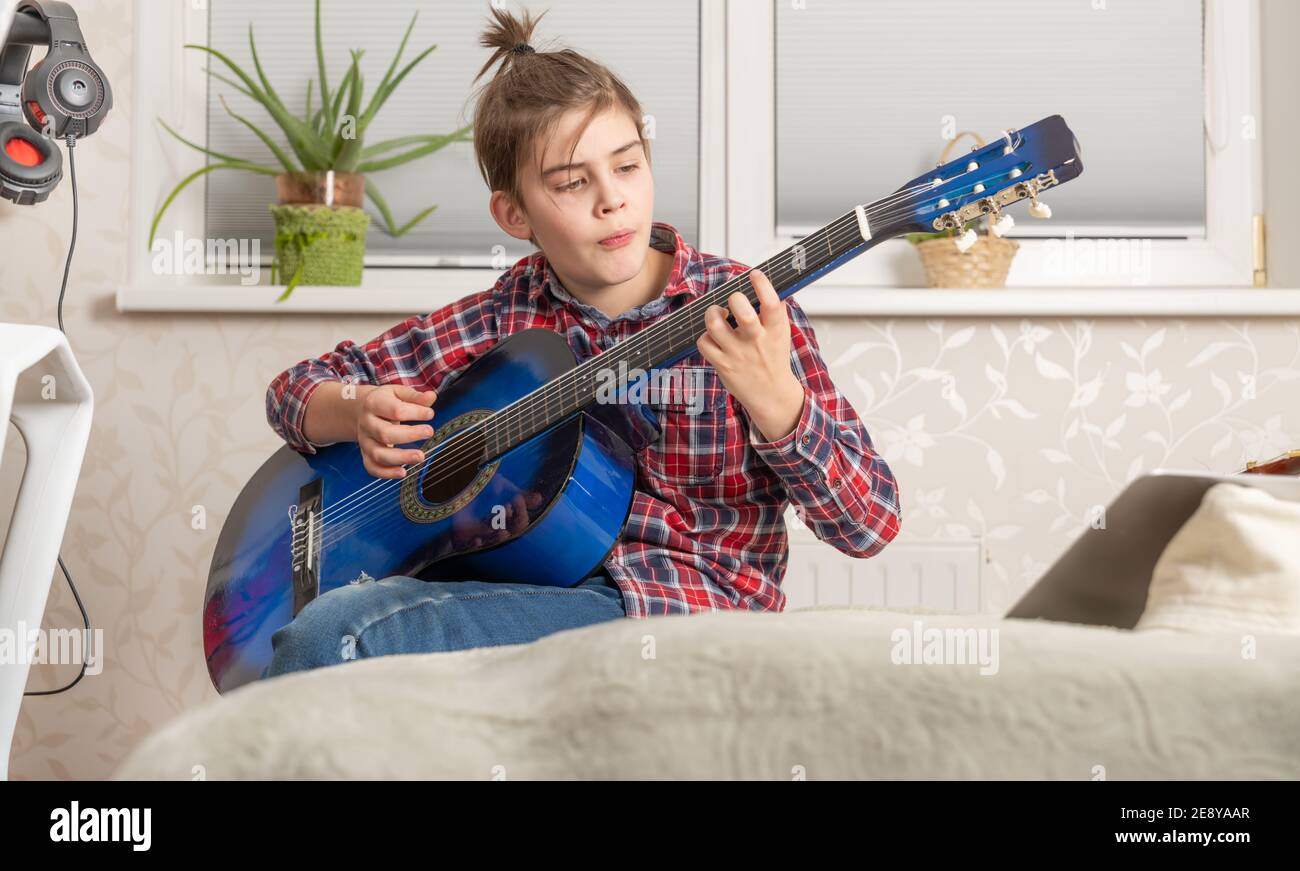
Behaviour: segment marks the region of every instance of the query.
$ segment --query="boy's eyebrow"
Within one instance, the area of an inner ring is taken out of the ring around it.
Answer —
[[[585,168],[585,162],[580,162],[555,166],[543,171],[542,176],[544,178],[559,171]],[[629,142],[610,153],[611,158],[640,144],[640,140],[636,139]]]

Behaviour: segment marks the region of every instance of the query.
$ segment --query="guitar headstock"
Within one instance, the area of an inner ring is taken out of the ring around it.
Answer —
[[[942,231],[957,228],[982,215],[996,214],[1000,217],[991,224],[996,235],[1004,233],[1011,223],[1009,216],[1001,215],[1003,208],[1023,200],[1031,201],[1030,214],[1035,217],[1050,218],[1050,210],[1038,197],[1043,191],[1069,181],[1083,171],[1077,139],[1060,115],[1051,115],[1021,130],[1008,130],[995,140],[908,182],[890,196],[866,209],[895,233]]]

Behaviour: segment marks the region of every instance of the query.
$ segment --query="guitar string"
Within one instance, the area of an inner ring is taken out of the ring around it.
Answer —
[[[905,197],[912,195],[912,191],[919,191],[923,188],[931,188],[932,184],[917,185],[913,188],[910,188],[904,191],[898,191],[881,201],[882,205],[887,205],[891,204],[893,200],[900,200]],[[509,413],[513,410],[515,406],[519,405],[528,401],[534,393],[548,389],[552,386],[548,384],[540,386],[524,396],[519,398],[509,407],[499,410],[496,414],[505,414],[509,418]],[[348,501],[355,496],[364,495],[360,490],[355,493],[348,496],[342,502],[331,507],[337,510],[346,507]],[[391,482],[396,483],[395,479],[377,479],[369,486],[380,485]],[[843,216],[825,228],[828,230],[842,220]],[[516,418],[511,418],[504,423],[513,424]],[[649,336],[653,328],[645,331],[644,335]],[[463,437],[474,430],[467,430],[462,435]],[[735,281],[745,274],[739,275],[730,281]],[[568,375],[573,375],[577,369],[569,371]],[[418,469],[418,463],[410,467],[413,469]],[[642,334],[638,334],[635,338],[641,340]],[[490,422],[486,420],[480,423],[485,424]],[[852,211],[847,216],[853,216]],[[446,453],[445,447],[443,452]],[[362,487],[362,490],[367,489]],[[892,215],[886,217],[893,217]],[[756,268],[761,268],[761,266]]]
[[[555,383],[545,389],[541,398],[542,411],[547,417],[555,401],[571,393],[576,397],[578,388],[589,386],[591,375],[589,370],[569,371],[569,383]],[[680,339],[686,331],[684,324],[693,323],[689,318],[661,331],[648,330],[633,337],[638,344],[633,354],[641,353],[658,348],[663,339]],[[458,452],[455,445],[412,465],[411,469],[416,471],[436,458],[445,464],[450,462],[452,471],[432,481],[437,484],[454,472],[458,463],[480,446],[471,442]],[[691,303],[696,314],[707,309],[713,299],[725,299],[738,290],[728,290],[733,283],[738,288],[744,284],[739,280],[747,277],[748,273],[741,273],[724,285]],[[856,229],[856,214],[850,213],[828,226],[835,235],[825,240],[831,244],[860,236]],[[335,530],[344,519],[354,519],[349,515],[359,507],[353,503],[340,515],[322,517],[321,522],[332,524]],[[498,429],[508,432],[525,416],[524,411],[513,415],[508,415],[503,423],[496,424]],[[779,283],[789,276],[782,274],[786,267],[779,265],[766,271],[774,281]],[[610,362],[608,355],[602,354],[590,359],[599,361],[600,367],[617,366],[620,361]],[[458,438],[466,438],[493,420],[484,420],[473,428],[463,432]],[[386,484],[385,491],[401,485],[405,479],[384,479],[380,484]],[[838,234],[848,224],[853,224],[854,232],[847,234]],[[367,495],[363,502],[368,504],[376,497]],[[533,415],[536,419],[538,409],[533,409]],[[812,268],[818,268],[823,264],[819,262]],[[795,270],[796,274],[807,270]]]
[[[557,398],[575,385],[558,383],[566,380],[563,376],[555,381],[539,387],[515,401],[512,405],[496,412],[504,417],[500,422],[489,418],[455,436],[459,439],[466,439],[477,430],[492,422],[500,429],[516,425],[527,413],[515,410],[515,406],[525,403],[535,394],[542,391],[544,405],[549,408],[552,400],[545,398],[545,393],[555,391]],[[376,479],[323,512],[320,518],[321,522],[338,522],[359,504],[356,497],[365,497],[361,502],[368,502],[372,499],[365,491],[372,488],[399,486],[406,479]],[[666,335],[676,337],[681,335],[681,324],[668,326],[669,318],[659,324],[633,336],[629,341],[644,343],[656,343]],[[849,212],[834,221],[821,231],[831,236],[827,241],[834,242],[852,238],[859,234],[855,232],[839,237],[839,230],[851,225],[856,231],[856,212]],[[436,457],[441,461],[453,457],[458,461],[464,458],[464,453],[458,454],[454,451],[459,445],[452,444],[452,451],[444,447],[441,453],[427,455],[425,459],[412,464],[409,471],[418,471],[421,466],[430,462]],[[718,295],[725,298],[731,295],[725,291],[733,284],[739,287],[748,276],[748,271],[732,278],[726,283],[694,301],[694,305],[711,296]],[[880,202],[888,204],[912,195],[911,191],[933,188],[931,183],[896,193]],[[571,382],[587,376],[580,366],[565,374]],[[784,279],[777,272],[785,266],[779,264],[765,273],[778,282]],[[906,212],[872,215],[877,220],[891,220]],[[602,366],[608,365],[604,355],[597,355],[601,360]],[[343,516],[337,513],[344,510]],[[812,234],[809,239],[819,234]],[[464,446],[472,449],[472,445]]]
[[[318,521],[322,531],[320,546],[322,550],[344,536],[354,532],[369,522],[387,506],[382,504],[356,517],[356,511],[364,511],[364,507],[395,487],[400,487],[406,478],[371,482],[386,485],[383,492],[367,496],[362,503],[354,503],[342,514],[329,519],[324,513]],[[831,247],[860,235],[857,230],[856,212],[850,212],[828,225],[823,232],[827,237],[826,241]],[[439,461],[449,463],[447,468],[451,470],[431,482],[436,484],[450,477],[457,469],[456,464],[471,454],[476,446],[471,443],[458,453],[455,449],[429,455],[426,459],[412,466],[411,470],[418,471],[421,466],[428,465],[436,457]],[[687,308],[693,308],[700,312],[705,311],[718,300],[724,300],[737,290],[729,290],[730,284],[744,285],[743,279],[748,278],[748,271],[737,276],[693,302]],[[668,325],[666,320],[659,325],[664,329],[656,331],[647,331],[645,336],[638,335],[634,337],[638,344],[638,350],[643,350],[645,345],[656,346],[662,338],[680,338],[684,332],[681,324]],[[546,395],[553,388],[555,381],[539,388],[516,402],[521,402],[541,390],[544,412],[550,409],[553,400]],[[898,200],[918,196],[925,190],[933,190],[936,186],[931,183],[916,186],[907,192],[900,192],[894,199]],[[791,276],[782,273],[790,268],[781,263],[764,271],[775,277],[774,282],[778,283]],[[910,210],[902,210],[883,215],[873,215],[876,221],[888,221],[905,214]],[[514,417],[506,416],[507,425],[513,426],[514,422],[523,416],[524,412],[517,412]],[[476,429],[493,421],[489,417],[471,430],[467,430],[459,437],[465,437]],[[602,367],[610,365],[603,354],[591,358],[588,363],[599,359]],[[561,385],[555,398],[562,396],[569,385]],[[806,269],[793,269],[794,276],[804,272]],[[579,373],[576,369],[567,374],[571,376]],[[825,264],[819,263],[814,269],[819,268]],[[849,228],[849,232],[841,233],[845,228]],[[763,269],[762,265],[753,268]],[[911,190],[918,191],[914,195]]]
[[[320,522],[326,530],[322,537],[321,548],[323,549],[341,537],[351,533],[368,523],[378,511],[372,510],[357,517],[357,511],[363,511],[365,506],[386,493],[391,491],[394,486],[400,487],[404,479],[386,479],[380,483],[389,485],[383,491],[366,497],[363,502],[353,504],[342,514],[331,518],[322,516]],[[425,460],[414,465],[412,469],[418,472],[419,468],[432,462],[435,457],[441,462],[450,463],[449,471],[431,482],[437,484],[456,472],[458,462],[475,449],[476,445],[471,444],[466,446],[458,455],[455,449],[430,456]],[[684,331],[681,325],[676,325],[668,332],[636,337],[639,341],[637,353],[643,353],[648,349],[655,349],[663,339],[680,338]],[[727,299],[733,291],[728,292],[725,285],[695,302],[702,303],[696,310],[706,309],[713,303],[704,301],[711,299]],[[554,400],[567,393],[568,385],[558,388],[554,397],[543,396],[544,413],[550,410]],[[780,275],[779,268],[770,270],[776,282],[781,282],[785,276]],[[603,366],[618,364],[609,362],[604,355],[597,355]],[[856,231],[850,235],[837,239],[827,240],[833,243],[859,235]],[[735,279],[746,278],[749,273],[741,273]],[[856,226],[856,216],[852,215],[851,222]],[[514,420],[511,420],[509,425],[513,426]]]
[[[406,479],[377,479],[368,486],[345,498],[339,505],[333,506],[335,516],[331,518],[329,509],[320,516],[319,521],[324,532],[335,533],[327,536],[323,531],[321,547],[325,548],[327,540],[331,544],[339,537],[366,524],[375,515],[373,511],[359,517],[352,516],[384,493],[377,493],[366,495],[359,501],[353,497],[376,485],[382,486],[385,492],[390,491],[395,486],[400,487]],[[463,438],[489,423],[494,423],[499,428],[503,426],[511,426],[526,413],[522,410],[511,413],[514,405],[519,405],[539,391],[543,394],[542,399],[543,411],[548,413],[553,400],[545,395],[553,390],[556,394],[555,399],[561,398],[570,385],[577,388],[578,384],[563,384],[564,377],[541,386],[525,396],[520,398],[510,407],[496,413],[507,412],[501,422],[488,418],[469,430],[464,431],[459,438]],[[898,192],[864,208],[877,222],[882,220],[889,221],[906,213],[910,210],[897,210],[884,215],[874,213],[883,206],[891,206],[895,203],[910,198],[916,198],[926,191],[933,190],[937,187],[932,181]],[[425,459],[411,466],[409,471],[417,471],[437,458],[441,461],[452,462],[450,458],[456,457],[451,467],[452,471],[436,479],[431,483],[438,483],[445,479],[456,470],[455,464],[464,459],[476,446],[472,443],[466,443],[463,450],[458,454],[455,449],[427,455]],[[637,334],[633,339],[638,342],[638,351],[644,351],[646,344],[655,347],[661,338],[679,338],[682,331],[680,323],[669,327],[667,320],[658,325],[662,330],[651,329],[643,335]],[[852,211],[833,222],[821,232],[829,237],[826,241],[833,247],[835,243],[850,239],[859,234],[849,233],[841,237],[839,230],[856,225],[856,211]],[[726,299],[733,293],[741,290],[729,291],[729,287],[733,282],[739,285],[745,284],[741,280],[749,277],[748,271],[736,276],[720,287],[693,302],[688,308],[711,298]],[[788,268],[779,263],[776,269],[771,270],[772,274],[777,276],[776,282],[782,281],[789,276],[781,275],[779,271]],[[568,373],[570,382],[576,376],[581,377],[580,366]],[[605,355],[597,355],[590,360],[601,359],[602,366],[613,365],[603,359]],[[699,305],[699,309],[706,310],[715,302]],[[972,192],[955,198],[961,200],[974,194]],[[794,269],[796,275],[805,271],[806,269]],[[345,526],[339,526],[345,519],[349,521]],[[819,264],[813,268],[821,268],[823,264]],[[763,269],[762,265],[753,268]],[[951,177],[943,181],[952,181]],[[954,207],[961,208],[961,204]],[[811,238],[819,234],[812,234]]]
[[[366,497],[363,503],[350,506],[350,511],[332,518],[322,518],[320,522],[323,529],[320,546],[323,550],[341,537],[350,535],[370,522],[375,515],[382,513],[388,502],[374,504],[375,500],[392,491],[394,486],[400,486],[405,479],[384,479],[387,487]],[[417,486],[426,486],[439,483],[458,471],[460,461],[480,446],[472,443],[458,452],[454,449],[435,454],[412,467],[417,470],[437,457],[447,471]],[[663,339],[681,338],[686,330],[680,326],[667,333],[639,337],[638,350],[656,349]],[[551,397],[543,394],[542,403],[544,407],[541,412],[547,416],[554,400],[562,394]],[[700,297],[701,306],[696,308],[695,312],[708,308],[710,298],[720,295],[720,291]],[[619,361],[611,362],[604,353],[591,359],[599,359],[602,366],[617,366]],[[773,281],[780,281],[777,271],[773,270]],[[693,325],[693,321],[688,315],[684,323]],[[743,272],[736,278],[743,278],[748,274]]]
[[[321,549],[335,541],[343,535],[349,534],[370,522],[374,515],[385,507],[381,504],[369,512],[358,517],[349,515],[355,515],[358,510],[364,510],[365,503],[369,503],[385,494],[381,492],[368,497],[362,503],[350,505],[348,510],[331,520],[324,515],[319,519],[322,532]],[[833,241],[841,228],[848,224],[856,223],[856,211],[848,213],[840,219],[831,223],[824,232],[830,237],[825,241],[833,247]],[[557,379],[556,382],[537,388],[543,392],[542,398],[544,407],[543,411],[548,415],[552,400],[546,396],[551,389],[556,389],[556,400],[562,396],[569,385],[559,384],[564,379]],[[455,462],[460,462],[475,446],[471,444],[465,444],[465,450],[458,455],[455,451],[444,451],[440,454],[431,454],[419,463],[410,468],[415,471],[431,462],[435,456],[441,460],[445,454],[448,458],[456,456]],[[744,284],[739,279],[748,278],[748,272],[737,276],[719,288],[694,302],[700,303],[705,299],[712,297],[720,301],[729,297],[733,291],[728,292],[728,288],[731,283]],[[637,351],[644,352],[647,344],[654,346],[660,339],[665,337],[660,332],[648,331],[645,336],[637,335],[638,345]],[[406,479],[387,479],[371,483],[387,484],[383,492],[390,492],[394,484],[400,487]],[[667,337],[680,336],[680,325],[670,326],[661,325],[667,333]],[[897,192],[893,197],[881,201],[885,203],[901,200],[914,195],[908,192]],[[433,480],[435,484],[445,480],[457,470],[453,462],[446,474]],[[920,184],[909,190],[920,191],[927,188],[932,189],[937,187],[933,182],[929,184]],[[900,214],[907,214],[906,210],[883,216],[888,221]],[[783,267],[779,263],[777,269],[768,268],[774,275],[779,274],[778,270]],[[976,192],[960,195],[957,199],[962,200]],[[597,355],[601,360],[602,366],[607,365],[603,355]],[[709,303],[698,306],[705,310],[714,303]],[[506,421],[508,425],[513,425],[513,420],[507,415]],[[819,268],[830,262],[829,258],[825,263],[820,263],[813,268]],[[538,391],[534,391],[516,403],[528,398]],[[482,422],[481,426],[493,421],[489,418]],[[568,374],[571,375],[580,374],[577,369]],[[522,416],[523,412],[519,412],[514,419]],[[876,215],[876,221],[880,220],[882,216]],[[341,523],[345,519],[349,520],[347,524]],[[853,238],[854,234],[850,234],[847,238]],[[761,265],[755,268],[763,269]],[[467,433],[473,432],[472,428]],[[783,276],[777,280],[783,280]],[[576,397],[576,385],[574,383]],[[307,530],[303,530],[304,536]],[[963,207],[959,204],[957,208]]]

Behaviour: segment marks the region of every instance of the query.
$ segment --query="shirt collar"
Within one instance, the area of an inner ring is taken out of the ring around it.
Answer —
[[[673,264],[662,297],[671,298],[682,295],[693,298],[703,290],[703,283],[699,279],[700,271],[691,268],[699,256],[695,248],[685,241],[673,225],[665,222],[652,222],[649,245],[663,252],[673,254]],[[529,277],[528,300],[535,300],[545,289],[550,288],[552,297],[560,300],[573,299],[563,288],[544,254],[540,251],[530,256],[527,270]],[[556,288],[562,292],[557,295]]]

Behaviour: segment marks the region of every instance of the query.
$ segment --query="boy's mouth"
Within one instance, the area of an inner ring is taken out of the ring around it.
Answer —
[[[600,246],[607,248],[615,248],[620,247],[630,242],[635,235],[635,231],[631,229],[625,229],[617,232],[599,241]]]

